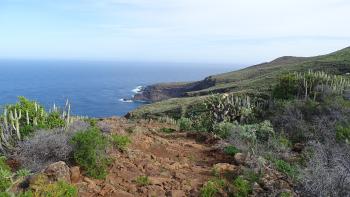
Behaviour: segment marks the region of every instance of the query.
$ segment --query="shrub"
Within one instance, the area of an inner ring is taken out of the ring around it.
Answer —
[[[68,182],[62,181],[57,181],[59,182],[48,184],[39,184],[35,191],[32,192],[32,196],[36,196],[55,197],[77,197],[78,195],[78,191],[76,187],[67,183]]]
[[[224,148],[224,152],[225,154],[233,156],[238,153],[242,151],[240,150],[234,146],[230,145],[231,146],[228,146]]]
[[[0,169],[3,169],[8,171],[12,170],[10,168],[6,163],[6,158],[1,156],[0,157]]]
[[[46,126],[51,129],[56,128],[64,127],[65,125],[65,121],[61,118],[61,114],[58,112],[50,112],[46,120]]]
[[[273,125],[275,126],[276,130],[280,131],[287,135],[288,138],[293,142],[300,142],[305,140],[306,136],[309,132],[311,130],[307,120],[308,118],[308,113],[312,112],[312,110],[306,110],[304,109],[306,104],[305,102],[292,102],[288,103],[283,103],[277,111],[274,116],[273,120]]]
[[[197,116],[192,118],[192,129],[196,131],[203,132],[208,132],[213,130],[213,126],[214,124],[213,120],[209,115],[208,113],[203,113]]]
[[[128,136],[119,135],[115,134],[114,133],[111,137],[111,141],[113,145],[117,147],[117,148],[121,150],[125,150],[128,145],[132,142]]]
[[[178,122],[179,127],[180,131],[190,131],[192,128],[192,121],[190,119],[186,118],[182,117],[184,118],[179,119]]]
[[[79,132],[74,135],[71,141],[74,146],[74,158],[77,163],[86,171],[87,175],[96,178],[101,179],[105,177],[107,172],[106,171],[109,162],[109,158],[107,157],[105,152],[107,147],[108,141],[97,128],[91,128],[83,132]]]
[[[313,153],[310,157],[307,162],[306,168],[302,172],[301,181],[303,188],[303,193],[311,194],[309,196],[350,196],[350,147],[347,145],[334,143],[329,141],[323,144],[318,142],[312,142],[310,145],[313,151]]]
[[[282,192],[278,195],[281,197],[292,197],[293,196],[291,192],[283,191],[285,192]]]
[[[150,181],[148,177],[149,176],[139,176],[135,181],[138,185],[142,186],[146,186],[152,183]]]
[[[213,128],[213,132],[222,138],[226,139],[226,138],[230,136],[233,128],[234,128],[234,124],[227,122],[221,122],[219,123],[214,125]]]
[[[234,194],[235,197],[247,197],[252,191],[252,190],[251,186],[247,180],[245,180],[241,177],[237,177],[234,181],[233,184],[235,193]]]
[[[259,183],[260,179],[261,178],[263,174],[260,172],[261,173],[256,173],[254,170],[248,169],[246,170],[245,170],[243,175],[245,180],[247,180],[251,185],[255,182]]]
[[[169,133],[167,134],[175,132],[176,130],[172,128],[161,128],[161,132],[165,133]]]
[[[280,159],[274,159],[272,160],[277,170],[281,172],[294,179],[297,178],[298,172],[296,167],[285,161]]]
[[[204,184],[200,191],[200,196],[203,197],[211,197],[215,196],[218,191],[225,186],[225,181],[221,179],[214,179],[209,181]]]
[[[258,127],[256,131],[257,139],[258,140],[262,142],[267,142],[270,138],[274,137],[275,133],[273,129],[272,125],[270,121],[264,120],[266,121],[264,121],[257,125]]]
[[[279,83],[273,88],[272,93],[273,97],[279,99],[290,99],[295,98],[298,92],[298,83],[297,79],[294,74],[286,74],[288,75],[284,75],[279,79]]]
[[[0,192],[5,192],[12,184],[12,183],[11,179],[12,175],[10,167],[6,164],[5,160],[7,160],[3,157],[0,157]]]
[[[63,130],[57,129],[59,130],[46,131],[48,130],[41,130],[37,132],[30,138],[25,139],[24,141],[20,141],[17,145],[16,149],[16,153],[13,157],[21,163],[23,167],[34,171],[38,171],[47,166],[48,164],[60,161],[68,161],[71,155],[72,151],[72,146],[69,142],[70,138],[68,134]]]
[[[10,195],[8,192],[1,192],[0,190],[0,197],[11,197],[11,193]]]
[[[342,126],[337,126],[336,131],[336,138],[338,141],[342,141],[348,143],[350,143],[350,127]]]
[[[91,127],[96,127],[97,125],[97,119],[91,118],[89,118],[85,120]]]
[[[108,121],[98,121],[96,125],[103,133],[111,133],[113,129],[113,128],[112,124]]]

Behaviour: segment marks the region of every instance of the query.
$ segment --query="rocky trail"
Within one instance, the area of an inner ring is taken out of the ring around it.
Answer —
[[[214,177],[213,172],[213,165],[218,163],[225,162],[230,159],[222,154],[217,154],[213,146],[212,139],[208,138],[202,137],[202,142],[198,142],[198,136],[183,133],[165,134],[158,130],[168,125],[157,124],[142,122],[138,122],[137,126],[123,122],[119,119],[106,119],[99,125],[109,125],[104,129],[111,133],[120,134],[125,134],[129,130],[134,130],[131,135],[132,143],[125,151],[111,150],[108,153],[113,157],[114,161],[110,167],[107,178],[103,181],[82,177],[76,184],[79,188],[79,192],[81,196],[118,196],[122,197],[135,196],[198,196],[201,187],[205,182]],[[142,184],[137,180],[141,177],[149,177]]]

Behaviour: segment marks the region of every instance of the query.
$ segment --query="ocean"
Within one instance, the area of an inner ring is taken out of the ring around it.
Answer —
[[[22,60],[0,60],[0,105],[3,105],[16,102],[18,96],[24,96],[30,99],[37,101],[48,109],[54,104],[62,106],[67,98],[72,103],[72,114],[93,117],[121,116],[145,103],[124,100],[131,98],[140,87],[161,82],[168,82],[191,81],[200,80],[207,76],[237,69],[235,66],[214,64],[158,63],[102,62],[94,61],[42,61],[30,60],[26,61]]]

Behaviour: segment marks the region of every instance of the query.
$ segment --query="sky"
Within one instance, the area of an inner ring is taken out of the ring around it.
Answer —
[[[185,62],[228,63],[247,64],[268,61],[283,55],[304,56],[310,56],[324,54],[350,46],[350,0],[211,0],[0,0],[0,58],[11,59],[67,59],[92,60],[147,61]]]

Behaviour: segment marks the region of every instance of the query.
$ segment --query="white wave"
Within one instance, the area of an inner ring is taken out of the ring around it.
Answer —
[[[135,93],[140,93],[142,91],[143,87],[144,86],[138,86],[131,91]]]
[[[119,99],[119,101],[129,103],[133,102],[134,101],[130,99],[126,99],[122,98],[123,99]]]

